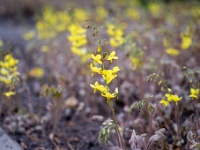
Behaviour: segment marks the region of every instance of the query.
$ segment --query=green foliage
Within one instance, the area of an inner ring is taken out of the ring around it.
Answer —
[[[115,126],[115,125],[113,121],[114,120],[111,120],[104,122],[103,125],[104,126],[99,133],[99,137],[98,138],[100,143],[104,143],[102,142],[107,143],[108,143],[109,138],[110,136],[110,132],[114,132],[115,128],[114,130]]]
[[[54,98],[59,99],[62,95],[62,90],[61,86],[56,86],[58,87],[53,86],[43,85],[41,92],[42,95],[46,97],[50,96]]]

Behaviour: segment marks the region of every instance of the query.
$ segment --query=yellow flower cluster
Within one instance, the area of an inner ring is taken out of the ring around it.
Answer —
[[[97,21],[101,22],[102,21],[108,16],[108,11],[103,7],[100,6],[96,8],[96,10],[97,18],[96,16]]]
[[[190,89],[190,93],[189,97],[193,99],[198,99],[199,93],[200,90],[197,88],[192,88]]]
[[[123,30],[119,28],[116,28],[113,24],[109,24],[108,27],[107,32],[110,37],[110,40],[109,41],[111,46],[116,47],[118,47],[123,44],[124,39],[123,36]]]
[[[166,51],[167,54],[173,56],[178,56],[179,55],[179,51],[177,49],[173,48],[167,48]]]
[[[56,37],[59,32],[62,32],[66,30],[67,29],[67,25],[71,22],[71,18],[69,14],[70,13],[68,13],[64,11],[55,12],[51,7],[45,7],[43,11],[43,15],[40,21],[37,22],[36,26],[38,33],[39,40],[40,39],[47,39]]]
[[[165,94],[165,97],[167,98],[164,98],[159,102],[165,106],[168,106],[170,102],[175,102],[177,106],[177,103],[183,98],[181,97],[176,96],[178,95],[172,94],[172,93],[171,89],[168,89],[168,93]]]
[[[117,77],[117,72],[121,69],[117,66],[116,65],[113,69],[107,70],[106,70],[104,65],[104,61],[110,61],[112,64],[112,60],[114,59],[118,59],[118,57],[116,55],[115,51],[114,51],[105,57],[103,57],[103,54],[101,48],[98,48],[98,50],[102,53],[97,55],[91,54],[91,58],[93,59],[93,63],[90,64],[90,67],[92,71],[92,76],[96,73],[101,75],[105,82],[105,85],[100,84],[96,81],[94,85],[91,84],[90,86],[94,89],[94,92],[99,91],[100,91],[102,96],[109,100],[116,97],[118,94],[118,92],[117,87],[114,93],[110,93],[109,85],[111,81]]]
[[[184,50],[186,50],[191,46],[192,42],[192,34],[189,27],[187,27],[185,32],[180,34],[181,40],[181,48]]]
[[[140,12],[135,9],[130,8],[126,10],[128,11],[126,13],[128,17],[134,20],[136,20],[140,19],[141,15],[142,14],[138,13]]]
[[[0,61],[0,81],[4,83],[6,85],[10,87],[10,91],[3,94],[8,97],[9,97],[15,94],[15,92],[11,92],[14,79],[18,79],[19,72],[17,71],[18,67],[17,69],[18,60],[13,58],[12,54],[8,54],[4,57],[4,61]]]
[[[152,2],[148,4],[148,8],[151,14],[155,17],[159,17],[161,12],[162,12],[162,5],[158,3],[154,2]]]
[[[70,41],[72,45],[71,50],[72,52],[80,57],[81,57],[81,61],[83,62],[87,61],[90,57],[90,53],[89,55],[85,46],[87,43],[86,34],[86,30],[83,28],[78,24],[72,24],[68,27],[68,31],[70,32],[70,36],[69,34],[68,39]]]

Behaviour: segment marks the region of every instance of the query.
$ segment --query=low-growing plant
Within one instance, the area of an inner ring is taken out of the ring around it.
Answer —
[[[110,84],[117,76],[117,72],[121,69],[117,66],[116,66],[111,69],[107,69],[106,63],[110,61],[110,63],[111,63],[118,58],[115,51],[112,51],[110,54],[108,51],[104,51],[102,48],[102,44],[100,36],[98,34],[98,29],[95,25],[95,33],[98,39],[98,43],[97,52],[96,50],[95,54],[91,54],[91,57],[93,61],[90,65],[90,66],[92,73],[92,77],[94,74],[98,74],[103,80],[104,81],[100,83],[97,81],[93,84],[89,85],[94,89],[94,94],[97,90],[98,91],[101,93],[101,96],[105,97],[110,107],[112,113],[113,121],[112,121],[105,126],[104,127],[99,134],[99,141],[102,142],[104,137],[105,142],[107,142],[109,136],[110,130],[111,127],[112,129],[114,126],[117,133],[118,139],[118,143],[120,147],[121,144],[121,146],[124,150],[126,149],[122,136],[120,132],[120,128],[116,117],[112,99],[117,98],[118,94],[118,88],[115,88],[115,91],[111,93]]]
[[[52,133],[55,134],[57,129],[63,107],[63,103],[61,102],[63,102],[61,98],[62,94],[62,90],[61,86],[56,87],[54,86],[43,85],[41,92],[42,95],[46,97],[49,101],[47,104],[48,109],[51,113],[52,118],[53,122],[53,126]]]

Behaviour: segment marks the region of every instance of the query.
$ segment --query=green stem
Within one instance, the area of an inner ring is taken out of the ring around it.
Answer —
[[[123,150],[126,150],[125,144],[122,138],[121,134],[119,130],[119,126],[116,118],[115,111],[114,110],[112,101],[108,100],[108,102],[112,111],[113,121],[114,121],[116,130],[118,134],[118,138],[120,138],[121,143],[123,148]],[[119,141],[120,140],[118,140],[118,141]]]
[[[179,121],[178,108],[178,104],[176,102],[175,107],[176,119],[177,127],[177,131],[178,129],[177,134],[178,142],[180,139],[180,132]]]

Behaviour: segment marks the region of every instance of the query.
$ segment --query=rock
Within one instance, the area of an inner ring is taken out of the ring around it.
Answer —
[[[0,128],[0,150],[22,150],[22,148],[14,141],[10,138],[2,128]]]

